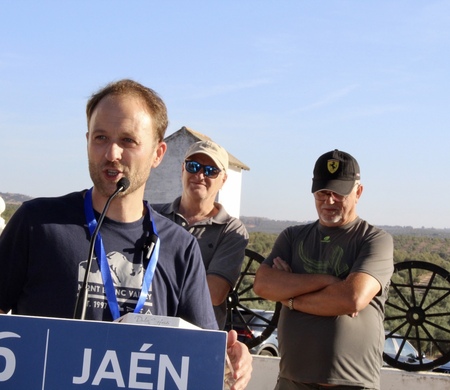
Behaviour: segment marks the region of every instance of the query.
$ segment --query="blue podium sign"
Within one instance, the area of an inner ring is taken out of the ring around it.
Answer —
[[[9,315],[0,315],[0,389],[4,390],[129,389],[178,390],[223,390],[227,332],[131,324],[58,319]]]

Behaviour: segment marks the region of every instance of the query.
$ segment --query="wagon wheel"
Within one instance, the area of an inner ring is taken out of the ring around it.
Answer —
[[[273,303],[273,307],[274,313],[272,317],[268,319],[260,315],[254,310],[263,303],[267,301],[262,298],[255,295],[253,291],[254,280],[257,269],[264,259],[264,257],[256,252],[246,248],[245,251],[245,258],[241,270],[241,274],[234,288],[229,294],[227,300],[227,318],[226,329],[233,329],[235,320],[240,326],[244,325],[249,334],[252,334],[251,330],[247,321],[248,316],[242,314],[252,314],[260,319],[263,325],[257,325],[264,328],[259,337],[253,337],[245,342],[249,349],[253,348],[261,343],[270,336],[277,326],[281,306],[281,302]]]
[[[387,330],[386,337],[396,339],[400,349],[394,358],[383,352],[383,360],[391,366],[408,371],[414,371],[429,370],[445,363],[450,360],[450,274],[444,269],[434,264],[420,261],[406,261],[395,264],[394,271],[389,292],[389,297],[386,303],[385,328]],[[406,340],[410,342],[418,352],[418,358],[405,361],[400,356]]]

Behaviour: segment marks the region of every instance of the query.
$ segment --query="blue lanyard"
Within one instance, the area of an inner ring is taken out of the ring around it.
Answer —
[[[154,247],[147,247],[147,253],[146,257],[149,262],[144,275],[142,286],[139,298],[133,313],[139,313],[143,308],[148,296],[158,260],[159,256],[160,242],[155,225],[153,221],[148,203],[144,200],[144,205],[147,209],[146,217],[150,222]],[[114,320],[120,318],[120,312],[116,294],[111,275],[111,271],[107,259],[100,232],[99,232],[96,239],[94,247],[105,290],[106,296],[111,313]],[[86,192],[85,197],[84,204],[86,220],[91,236],[94,232],[97,225],[93,209],[92,200],[92,188]],[[151,236],[147,231],[147,239]]]

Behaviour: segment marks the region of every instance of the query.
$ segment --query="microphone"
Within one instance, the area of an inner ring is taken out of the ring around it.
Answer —
[[[123,177],[117,182],[116,189],[114,192],[108,199],[101,214],[96,227],[91,237],[90,241],[89,254],[86,266],[86,269],[83,281],[78,295],[74,313],[74,319],[78,319],[85,320],[87,305],[88,292],[89,280],[89,275],[92,265],[94,250],[95,242],[107,211],[111,202],[116,195],[121,192],[127,190],[130,185],[130,181],[125,177]]]

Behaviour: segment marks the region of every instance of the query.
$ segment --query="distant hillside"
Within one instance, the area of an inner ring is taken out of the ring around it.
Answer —
[[[5,211],[1,214],[1,218],[3,218],[7,224],[11,217],[23,202],[32,199],[32,197],[26,196],[21,194],[5,193],[0,192],[0,196],[4,201],[6,205],[6,207]]]
[[[295,225],[305,224],[310,221],[305,221],[301,222],[297,221],[279,220],[274,220],[266,218],[258,217],[251,217],[241,216],[240,219],[244,224],[249,232],[275,233],[279,233],[287,227]]]
[[[288,226],[305,224],[311,221],[300,221],[273,220],[266,218],[241,216],[240,219],[244,224],[249,232],[274,233],[279,233]],[[418,236],[442,238],[450,238],[450,229],[419,228],[414,228],[410,226],[380,226],[379,227],[393,235],[399,235]]]
[[[241,216],[240,219],[244,224],[249,232],[257,232],[273,234],[273,233],[277,234],[287,227],[294,225],[306,224],[312,221],[300,221],[274,220],[262,217],[253,217]],[[378,226],[393,235],[406,235],[410,236],[444,238],[450,238],[450,229],[418,228],[414,228],[410,226],[386,226]],[[32,199],[32,197],[26,195],[14,193],[4,193],[0,192],[0,195],[7,205],[7,209],[2,217],[9,217],[18,208],[16,207],[25,201]]]
[[[20,204],[24,202],[25,201],[32,199],[32,197],[20,194],[14,193],[4,193],[0,192],[0,196],[2,197],[6,204]]]

